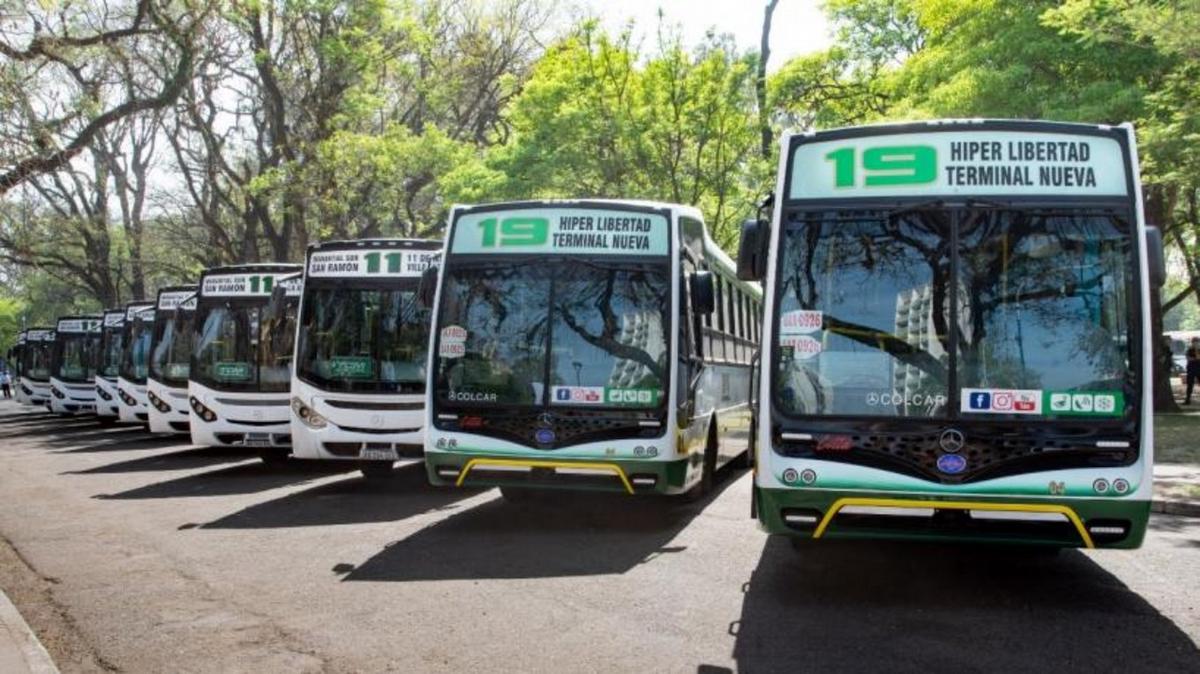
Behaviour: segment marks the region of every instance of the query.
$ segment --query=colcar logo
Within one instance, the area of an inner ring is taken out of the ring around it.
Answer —
[[[963,472],[966,468],[967,463],[965,458],[956,454],[945,454],[939,457],[936,464],[939,471],[948,474],[958,474]]]
[[[946,429],[941,435],[939,439],[939,444],[943,451],[954,454],[960,451],[965,445],[965,437],[962,432],[956,429]]]
[[[553,443],[555,439],[555,435],[554,431],[548,428],[541,428],[535,431],[535,440],[541,444],[549,444]]]
[[[370,420],[371,426],[377,428],[382,427],[383,423],[383,419],[382,415],[376,414],[371,416]]]

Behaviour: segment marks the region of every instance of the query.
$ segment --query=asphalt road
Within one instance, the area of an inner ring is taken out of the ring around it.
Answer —
[[[1200,520],[1156,516],[1144,549],[1037,556],[1023,550],[880,543],[811,545],[800,551],[760,533],[748,516],[749,474],[725,474],[714,496],[705,503],[600,495],[565,495],[540,504],[509,505],[495,491],[433,489],[416,463],[402,468],[388,485],[367,483],[348,467],[296,462],[269,468],[246,452],[194,448],[177,439],[152,437],[139,430],[22,411],[8,402],[0,404],[0,531],[8,545],[0,551],[0,582],[65,671],[702,671],[1200,671]]]

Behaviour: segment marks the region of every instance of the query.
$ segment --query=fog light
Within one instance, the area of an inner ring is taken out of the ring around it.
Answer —
[[[301,422],[310,428],[315,429],[320,429],[327,426],[327,421],[324,417],[313,410],[298,397],[292,397],[291,402],[291,408],[293,412]]]

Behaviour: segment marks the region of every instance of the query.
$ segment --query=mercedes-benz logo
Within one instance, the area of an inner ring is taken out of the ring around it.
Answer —
[[[370,422],[373,427],[382,427],[384,420],[381,414],[371,415]]]
[[[946,453],[956,453],[962,449],[965,445],[965,438],[962,432],[956,429],[945,429],[942,433],[939,439],[939,445]]]
[[[548,428],[553,426],[554,418],[552,414],[548,413],[543,413],[538,416],[537,421],[539,426],[544,428]]]

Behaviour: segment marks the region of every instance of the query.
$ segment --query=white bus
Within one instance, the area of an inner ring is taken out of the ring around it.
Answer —
[[[636,493],[705,493],[718,467],[746,454],[749,439],[751,371],[758,335],[761,295],[757,285],[736,280],[732,261],[708,236],[700,211],[686,206],[642,201],[576,200],[509,203],[457,208],[452,212],[437,289],[427,400],[426,466],[433,484],[462,486],[499,485],[506,498],[522,498],[527,487],[576,487]]]
[[[95,409],[95,367],[94,352],[98,349],[101,333],[102,316],[66,316],[59,319],[56,324],[50,383],[50,410],[57,414],[92,414]]]
[[[121,423],[148,423],[148,402],[146,386],[149,362],[150,345],[153,337],[155,306],[154,302],[135,302],[127,305],[122,327],[122,352],[117,382],[118,418]]]
[[[387,476],[395,461],[402,457],[419,457],[423,449],[424,401],[431,311],[418,294],[422,274],[440,254],[441,241],[398,239],[323,242],[308,248],[296,340],[296,360],[291,385],[292,456],[303,459],[355,460],[366,477]]]
[[[27,330],[20,330],[17,336],[16,342],[9,352],[9,372],[11,380],[11,386],[14,400],[21,405],[29,405],[30,403],[27,396],[23,393],[20,383],[23,356],[26,339]]]
[[[195,318],[195,341],[188,385],[191,442],[204,446],[241,446],[258,448],[264,462],[285,459],[290,451],[289,396],[295,327],[295,314],[300,295],[302,266],[287,264],[250,264],[210,268],[201,275]],[[285,288],[285,299],[277,304],[271,301],[275,285]]]
[[[1165,275],[1159,233],[1144,223],[1133,127],[1004,120],[953,120],[851,128],[784,136],[772,218],[744,226],[738,275],[765,281],[767,312],[756,441],[754,510],[766,531],[799,539],[891,537],[1006,542],[1055,547],[1138,547],[1145,533],[1153,487],[1150,297]]]
[[[188,383],[194,331],[193,321],[196,305],[197,285],[162,288],[158,291],[147,381],[149,430],[154,433],[178,433],[185,434],[189,432]]]
[[[48,407],[50,400],[50,383],[51,365],[54,340],[54,329],[46,327],[34,327],[26,330],[22,352],[21,369],[17,387],[25,402],[36,407]]]
[[[96,360],[95,371],[96,415],[103,420],[116,420],[119,415],[119,394],[117,388],[117,383],[123,351],[125,309],[113,309],[104,311],[102,319],[100,345],[98,351],[95,355]]]

